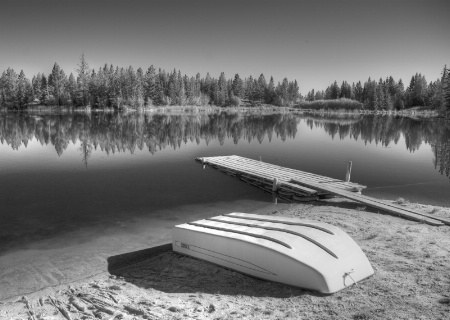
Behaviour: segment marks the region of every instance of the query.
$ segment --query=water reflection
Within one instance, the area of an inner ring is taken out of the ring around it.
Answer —
[[[31,115],[9,114],[0,116],[0,141],[17,150],[21,145],[26,146],[33,137],[43,145],[53,144],[58,155],[62,155],[70,143],[80,142],[79,152],[83,163],[87,166],[89,158],[94,149],[102,151],[109,155],[118,152],[129,152],[133,154],[137,148],[140,150],[147,149],[153,154],[159,150],[169,147],[176,149],[189,141],[199,144],[203,141],[208,145],[212,140],[218,140],[222,146],[226,138],[231,138],[236,145],[241,140],[250,142],[255,139],[261,143],[266,136],[270,142],[274,134],[283,141],[287,138],[295,138],[298,123],[303,119],[311,129],[320,127],[333,138],[362,140],[366,143],[375,143],[387,148],[392,143],[396,144],[402,135],[405,139],[406,148],[411,152],[418,150],[423,143],[431,144],[433,152],[433,164],[441,174],[450,177],[450,123],[442,120],[426,120],[386,116],[348,116],[312,115],[300,116],[291,114],[249,115],[223,112],[219,114],[197,114],[181,115],[159,114],[113,114],[109,113],[35,116]]]
[[[36,138],[42,145],[51,143],[55,148],[58,155],[62,155],[70,142],[81,142],[80,152],[85,165],[93,149],[99,149],[109,154],[117,152],[127,152],[133,153],[137,147],[140,151],[147,147],[152,154],[169,146],[175,149],[179,148],[183,142],[194,141],[199,145],[204,140],[208,145],[211,140],[216,139],[223,145],[225,138],[232,138],[236,145],[240,139],[249,141],[256,139],[261,142],[267,134],[270,142],[274,133],[284,141],[288,137],[295,137],[299,119],[291,114],[278,114],[265,116],[219,113],[221,114],[172,115],[158,114],[106,114],[89,115],[85,114],[36,116],[12,114],[0,117],[0,139],[3,145],[4,141],[14,149],[18,149],[22,145],[27,146],[29,140]]]
[[[382,147],[388,148],[391,143],[397,144],[402,134],[405,139],[405,146],[410,152],[414,152],[419,149],[422,143],[430,144],[433,151],[433,163],[435,167],[442,174],[450,178],[450,122],[442,120],[426,120],[401,117],[383,116],[357,116],[342,118],[342,117],[326,115],[315,115],[306,117],[306,121],[310,128],[319,127],[324,129],[333,139],[337,136],[341,140],[348,138],[356,140],[360,139],[367,143],[381,144]]]

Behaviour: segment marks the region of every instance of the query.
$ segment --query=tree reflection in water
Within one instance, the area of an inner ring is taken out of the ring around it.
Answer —
[[[412,152],[418,150],[422,143],[430,144],[433,151],[433,162],[436,169],[442,174],[450,178],[450,123],[442,120],[421,120],[402,117],[397,118],[389,116],[348,116],[312,115],[300,116],[292,114],[250,115],[223,112],[218,114],[200,114],[179,115],[134,113],[124,114],[104,113],[57,115],[4,114],[0,116],[0,141],[9,145],[14,149],[18,149],[21,145],[27,146],[29,140],[35,138],[43,145],[53,144],[58,155],[63,154],[70,142],[75,143],[80,142],[79,149],[83,162],[86,166],[93,149],[102,151],[109,155],[118,152],[127,152],[134,153],[136,149],[148,149],[152,154],[167,147],[180,148],[181,144],[190,141],[199,144],[204,140],[208,145],[211,140],[218,140],[222,146],[226,139],[232,139],[235,144],[242,140],[251,141],[255,139],[261,143],[266,135],[270,142],[274,134],[282,140],[295,137],[298,123],[303,119],[311,128],[323,128],[332,138],[362,140],[366,143],[375,143],[387,147],[392,143],[397,143],[403,134],[407,149]]]
[[[422,143],[430,144],[433,152],[433,163],[435,167],[441,174],[450,178],[450,122],[438,119],[425,119],[425,120],[402,117],[382,116],[356,116],[343,118],[324,114],[305,117],[311,129],[313,126],[322,128],[334,139],[337,135],[341,140],[347,137],[355,140],[362,139],[366,144],[371,143],[380,144],[384,147],[388,147],[392,143],[397,144],[401,136],[404,136],[406,146],[409,151],[413,152],[419,149]]]

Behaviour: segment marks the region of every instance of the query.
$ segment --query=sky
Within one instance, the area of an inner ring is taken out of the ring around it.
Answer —
[[[287,77],[290,81],[296,79],[303,95],[312,89],[323,90],[336,80],[340,84],[344,80],[350,83],[393,76],[395,80],[401,78],[406,85],[416,72],[422,73],[428,81],[438,79],[445,64],[450,65],[450,0],[332,0],[299,1],[277,0],[152,0],[57,0],[0,0],[0,73],[10,67],[19,72],[23,69],[28,79],[39,72],[50,73],[55,61],[69,74],[75,73],[82,52],[91,66],[97,69],[107,63],[115,66],[147,69],[150,65],[168,71],[177,70],[192,77],[198,72],[204,77],[208,73],[217,79],[222,71],[227,78],[233,78],[237,72],[241,78],[263,74],[268,82],[272,75],[276,83]]]

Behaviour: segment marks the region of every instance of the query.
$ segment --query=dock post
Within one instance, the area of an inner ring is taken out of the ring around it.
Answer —
[[[273,181],[272,191],[275,192],[276,192],[277,188],[278,180],[277,178],[274,178]]]
[[[346,182],[350,182],[350,179],[352,167],[352,161],[349,161],[347,168],[346,176],[345,180]]]
[[[201,158],[201,161],[203,165],[203,169],[206,169],[206,164],[203,158]]]
[[[277,196],[274,194],[273,193],[272,200],[273,204],[277,204]]]

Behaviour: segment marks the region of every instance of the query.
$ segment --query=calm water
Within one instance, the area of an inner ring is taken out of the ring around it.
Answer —
[[[195,157],[234,154],[332,177],[344,179],[347,161],[353,161],[352,181],[368,186],[364,194],[387,199],[402,197],[414,202],[450,206],[450,124],[442,121],[370,116],[333,117],[284,114],[270,115],[221,114],[205,115],[136,114],[118,115],[111,114],[43,115],[0,114],[0,299],[94,274],[107,269],[107,257],[146,248],[169,239],[171,226],[187,221],[234,211],[251,212],[265,212],[281,208],[287,204],[272,205],[270,195],[209,169],[205,171],[194,161]]]

